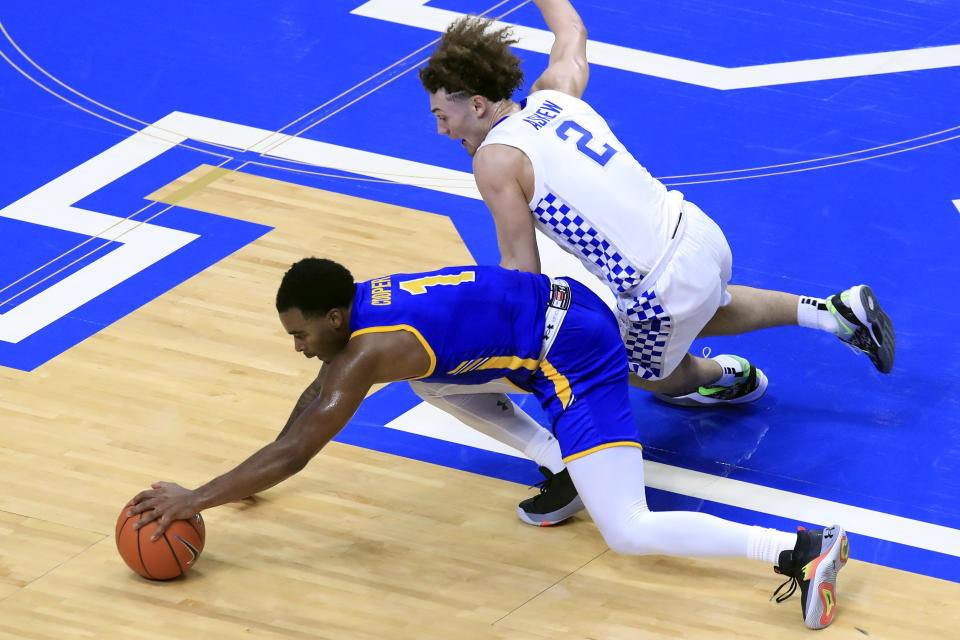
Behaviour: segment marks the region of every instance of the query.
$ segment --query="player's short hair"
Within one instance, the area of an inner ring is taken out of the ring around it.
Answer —
[[[351,305],[356,292],[356,287],[352,274],[343,266],[333,260],[311,257],[295,262],[284,275],[277,293],[276,302],[277,311],[282,313],[296,307],[306,316],[322,315],[335,308],[345,308]]]
[[[424,87],[431,94],[442,88],[449,94],[480,95],[494,102],[510,98],[515,90],[523,84],[523,72],[519,67],[521,60],[510,50],[510,45],[518,42],[509,27],[494,29],[492,20],[471,15],[459,19],[449,26],[431,56],[427,65],[419,70],[419,76]]]

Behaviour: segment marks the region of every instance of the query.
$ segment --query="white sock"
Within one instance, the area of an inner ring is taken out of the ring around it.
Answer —
[[[715,382],[711,386],[729,386],[736,382],[736,375],[742,372],[743,368],[740,362],[731,356],[725,354],[716,356],[711,359],[717,362],[722,367],[723,371],[722,376]]]
[[[540,466],[545,467],[555,474],[562,472],[565,468],[559,444],[555,437],[548,431],[538,425],[539,431],[528,442],[523,452]],[[527,414],[518,408],[515,409],[529,420],[533,421]]]
[[[752,559],[778,564],[780,553],[785,550],[794,550],[797,538],[796,534],[784,532],[769,528],[753,526],[748,541],[747,556]]]
[[[522,452],[540,466],[548,468],[552,473],[560,473],[565,467],[558,442],[554,436],[513,403],[509,397],[501,393],[489,393],[437,395],[429,393],[431,385],[411,384],[411,388],[426,402],[454,416],[470,427]]]
[[[799,326],[823,330],[829,333],[836,335],[839,329],[838,323],[834,316],[828,311],[825,301],[826,300],[804,296],[800,296],[798,307],[797,321]]]

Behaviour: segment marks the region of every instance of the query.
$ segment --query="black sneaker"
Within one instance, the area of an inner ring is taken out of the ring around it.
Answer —
[[[558,474],[554,474],[545,467],[539,467],[540,472],[544,475],[545,480],[535,486],[539,487],[539,494],[520,503],[517,509],[518,517],[524,522],[531,525],[544,527],[558,524],[585,508],[572,481],[566,468]]]
[[[829,528],[809,530],[800,529],[794,550],[782,551],[774,571],[789,577],[773,594],[779,604],[791,597],[799,586],[801,593],[801,611],[807,626],[812,629],[823,629],[832,622],[836,611],[837,599],[836,581],[838,572],[846,563],[849,557],[849,546],[846,534],[842,527],[835,525]],[[781,590],[789,584],[789,589],[783,594],[778,596]],[[809,592],[812,583],[814,593]]]
[[[895,336],[891,320],[880,307],[875,296],[869,286],[858,285],[830,297],[826,301],[827,308],[836,319],[839,326],[837,336],[855,351],[863,351],[868,355],[878,370],[886,374],[892,370],[895,354]]]

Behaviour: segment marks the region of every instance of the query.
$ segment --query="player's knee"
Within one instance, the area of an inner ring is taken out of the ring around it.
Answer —
[[[644,513],[634,513],[613,523],[605,523],[601,528],[601,533],[606,543],[614,552],[627,555],[646,555],[663,553],[662,549],[644,523]]]
[[[627,532],[617,531],[612,532],[611,531],[602,532],[605,541],[611,550],[619,554],[632,555],[643,555],[640,549],[635,543],[634,539]]]
[[[628,530],[617,531],[603,534],[604,539],[611,550],[617,553],[627,555],[649,555],[662,553],[661,549],[644,535],[642,531],[632,529]]]

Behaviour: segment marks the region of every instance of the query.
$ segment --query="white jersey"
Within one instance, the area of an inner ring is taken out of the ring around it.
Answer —
[[[533,93],[521,104],[521,111],[502,120],[492,128],[481,145],[502,144],[520,149],[532,163],[534,178],[534,194],[529,204],[536,226],[562,248],[579,258],[590,272],[607,283],[616,294],[629,296],[666,251],[678,226],[683,196],[680,192],[668,190],[637,162],[613,134],[604,119],[582,100],[558,91],[544,90]]]

